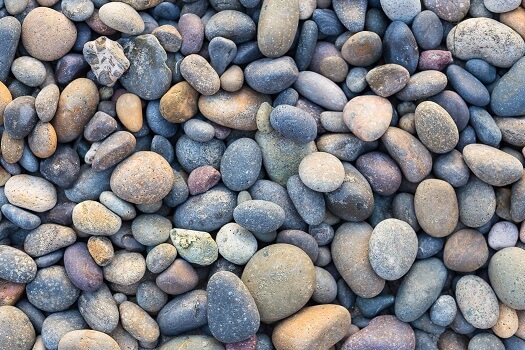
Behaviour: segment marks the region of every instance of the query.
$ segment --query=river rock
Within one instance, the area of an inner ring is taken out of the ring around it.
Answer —
[[[220,171],[223,183],[231,190],[236,191],[246,190],[254,184],[258,177],[262,164],[262,153],[257,142],[249,138],[241,138],[231,143],[225,151],[221,159],[220,167]]]
[[[207,317],[207,295],[205,291],[200,289],[198,289],[176,297],[165,305],[160,311],[157,317],[157,321],[161,332],[164,335],[172,336],[204,326],[208,322]]]
[[[36,338],[35,330],[29,319],[25,313],[19,309],[13,306],[0,306],[0,341],[2,342],[2,346],[8,349],[13,349],[28,350],[32,349]]]
[[[343,111],[343,120],[350,130],[355,135],[363,141],[373,141],[378,139],[385,133],[389,126],[391,121],[393,112],[391,103],[386,98],[378,96],[357,96],[349,101],[346,105]]]
[[[122,222],[121,218],[112,212],[110,210],[100,203],[95,201],[83,201],[75,206],[72,213],[73,225],[80,231],[87,234],[94,235],[110,236],[116,233],[120,229]]]
[[[523,87],[525,83],[525,74],[523,73],[525,69],[525,59],[522,58],[512,66],[510,70],[497,81],[491,95],[491,108],[498,116],[519,116],[525,114],[525,98],[523,98]]]
[[[124,250],[121,250],[116,252],[114,257],[109,264],[103,267],[104,278],[109,282],[127,286],[137,283],[144,275],[146,271],[146,265],[144,257],[140,254],[135,252],[128,252]]]
[[[260,13],[257,30],[257,42],[261,51],[265,56],[273,58],[283,56],[291,47],[298,27],[299,19],[299,0],[284,1],[278,0],[266,1]]]
[[[178,254],[188,262],[204,266],[209,265],[216,261],[218,257],[218,250],[217,243],[211,238],[210,233],[176,228],[170,231],[171,240],[177,249]]]
[[[11,177],[6,183],[4,189],[5,195],[11,204],[23,208],[38,212],[43,212],[51,209],[56,205],[57,199],[56,191],[53,185],[45,179],[29,175],[22,174]]]
[[[43,224],[34,230],[30,232],[26,238],[24,246],[24,251],[34,257],[42,256],[73,244],[76,240],[77,236],[74,230],[69,227],[59,225],[50,223],[51,224]]]
[[[85,59],[91,67],[99,83],[109,87],[113,86],[116,82],[129,67],[130,63],[125,55],[122,47],[118,42],[111,40],[104,36],[102,36],[95,40],[87,42],[83,48],[83,54]]]
[[[109,289],[106,284],[102,284],[98,290],[91,292],[83,291],[78,300],[79,310],[85,320],[92,329],[106,333],[110,333],[114,331],[118,324],[119,320],[119,313],[117,305]]]
[[[127,331],[136,339],[141,342],[155,342],[160,335],[160,331],[158,325],[154,319],[139,306],[129,301],[125,301],[119,305],[119,309],[122,326]]]
[[[129,5],[121,2],[110,2],[112,3],[107,3],[100,7],[99,12],[100,20],[106,25],[111,28],[123,33],[133,35],[139,35],[144,31],[145,25],[143,20],[140,16],[138,12]]]
[[[498,301],[496,295],[489,284],[479,277],[474,275],[467,275],[460,278],[456,286],[456,299],[459,308],[467,321],[476,328],[485,329],[492,327],[498,322],[499,310]]]
[[[402,90],[410,80],[410,74],[406,68],[397,64],[385,64],[370,70],[366,75],[366,81],[374,93],[382,97],[388,97]]]
[[[38,270],[36,277],[31,282],[27,284],[26,289],[27,297],[30,302],[39,309],[48,312],[54,312],[66,310],[76,302],[79,295],[80,291],[70,280],[67,276],[65,268],[61,266],[56,265]]]
[[[418,105],[415,112],[415,127],[419,138],[424,145],[431,151],[435,153],[447,153],[455,148],[459,140],[459,133],[457,127],[452,118],[447,111],[436,103],[428,101],[424,101]]]
[[[4,44],[1,53],[2,58],[0,61],[0,82],[6,83],[6,81],[11,69],[11,65],[15,56],[21,33],[21,24],[15,17],[7,16],[0,19],[0,41]],[[4,108],[7,103],[3,104],[3,94],[0,94],[2,102],[1,104]],[[2,110],[1,106],[0,110]]]
[[[298,77],[293,86],[301,95],[322,107],[334,111],[342,111],[348,100],[344,93],[339,86],[332,81],[320,74],[309,71],[303,71],[299,73]]]
[[[464,272],[472,272],[483,266],[488,261],[489,253],[487,243],[482,234],[475,230],[469,229],[462,229],[451,235],[446,242],[443,254],[443,260],[447,268],[455,271]]]
[[[525,310],[524,296],[525,290],[525,279],[523,275],[525,255],[522,249],[515,247],[509,247],[499,251],[491,258],[489,265],[489,278],[492,286],[498,297],[503,303],[512,308],[518,310]]]
[[[165,119],[173,123],[182,123],[193,117],[197,112],[197,102],[199,94],[188,82],[182,81],[171,87],[161,98],[159,108],[160,112]]]
[[[66,333],[60,340],[58,347],[59,350],[72,350],[80,348],[87,350],[116,350],[120,349],[119,345],[113,338],[106,334],[98,331],[82,329],[83,330],[76,330]]]
[[[37,266],[33,259],[26,253],[18,249],[5,245],[0,245],[0,278],[11,282],[20,283],[28,283],[34,279],[37,273]]]

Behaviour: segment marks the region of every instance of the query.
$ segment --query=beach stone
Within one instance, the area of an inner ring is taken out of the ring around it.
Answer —
[[[135,148],[136,144],[136,139],[132,134],[126,131],[117,131],[109,136],[99,145],[91,164],[93,169],[98,172],[109,169],[119,163],[131,154]]]
[[[200,93],[207,96],[213,95],[219,91],[220,87],[220,81],[219,76],[210,64],[202,56],[195,54],[191,54],[184,58],[180,66],[180,71],[182,75],[191,86]]]
[[[36,276],[31,282],[26,285],[26,291],[28,300],[35,306],[42,311],[53,312],[62,311],[67,309],[75,303],[80,293],[80,291],[70,280],[67,276],[66,271],[64,267],[56,265],[41,269],[37,272]]]
[[[368,348],[379,348],[387,350],[399,349],[404,350],[415,349],[415,337],[414,332],[411,327],[407,324],[398,320],[395,316],[390,315],[376,316],[367,326],[347,338],[343,344],[342,350],[354,350]]]
[[[34,87],[41,85],[44,81],[46,77],[46,71],[43,63],[36,59],[32,57],[28,56],[23,56],[18,58],[13,61],[11,66],[11,70],[16,79],[24,84],[29,86]]]
[[[374,151],[365,154],[357,158],[356,163],[356,168],[368,181],[373,191],[381,195],[389,195],[395,193],[401,184],[402,176],[400,170],[393,160],[387,155],[383,153]]]
[[[52,156],[43,160],[40,164],[40,172],[44,178],[64,189],[71,188],[80,176],[80,160],[77,152],[70,147],[63,145],[59,145]]]
[[[192,171],[188,177],[188,186],[190,194],[194,195],[206,192],[208,190],[217,184],[221,180],[221,175],[216,169],[209,165],[205,165],[197,168]]]
[[[525,305],[523,295],[525,291],[524,287],[525,283],[524,276],[522,271],[524,266],[523,263],[525,256],[523,249],[515,247],[508,247],[497,252],[490,261],[488,270],[490,282],[500,301],[512,308],[518,310],[525,310]]]
[[[475,230],[469,229],[463,229],[456,232],[449,237],[445,245],[443,259],[444,262],[447,267],[452,270],[462,272],[472,272],[480,268],[488,261],[489,253],[487,243],[482,234]]]
[[[220,77],[221,89],[230,92],[234,92],[240,90],[244,84],[244,72],[239,66],[235,65],[231,65]]]
[[[37,266],[33,259],[27,254],[21,250],[12,247],[7,245],[0,245],[0,278],[7,281],[17,283],[28,283],[34,279],[37,273]]]
[[[418,69],[422,71],[428,70],[432,70],[441,71],[448,65],[453,62],[452,55],[450,51],[436,50],[426,50],[421,53],[419,59],[418,65]]]
[[[388,26],[382,41],[383,45],[383,55],[386,63],[401,65],[408,70],[410,74],[414,74],[418,64],[419,56],[418,48],[416,40],[408,25],[400,21],[394,21]]]
[[[185,293],[194,289],[198,283],[198,275],[194,268],[184,259],[175,259],[173,263],[156,278],[156,283],[159,288],[166,293],[172,295],[177,295]]]
[[[396,219],[386,219],[379,223],[374,229],[370,238],[369,245],[369,259],[371,266],[380,277],[386,280],[396,280],[406,274],[414,262],[418,249],[417,237],[411,226],[406,222]]]
[[[337,283],[331,273],[321,267],[315,266],[316,274],[316,287],[312,296],[313,300],[321,304],[328,304],[334,301],[337,296]]]
[[[517,8],[511,11],[500,14],[499,20],[504,24],[510,27],[524,38],[525,38],[525,28],[523,20],[525,17],[525,8],[517,6]]]
[[[504,339],[512,337],[516,332],[519,326],[518,316],[517,315],[516,310],[513,309],[500,302],[499,305],[499,315],[498,322],[491,328],[494,333],[499,337]]]
[[[233,93],[221,90],[212,96],[208,96],[204,95],[199,98],[198,105],[200,112],[208,119],[216,123],[233,129],[244,130],[256,130],[257,128],[255,120],[257,111],[263,102],[271,102],[268,96],[259,93],[253,90],[249,86],[245,86],[239,90]]]
[[[427,312],[432,305],[438,298],[446,282],[448,272],[446,268],[440,260],[436,258],[430,258],[428,259],[418,260],[411,268],[402,282],[397,293],[395,303],[395,314],[402,322],[413,322]]]
[[[1,279],[0,282],[0,306],[14,306],[18,302],[22,295],[25,291],[25,284],[20,283],[16,283]]]
[[[156,246],[168,240],[170,231],[172,228],[171,222],[165,217],[155,214],[141,214],[133,220],[131,228],[133,236],[138,242],[146,246]]]
[[[215,135],[215,130],[213,125],[205,121],[197,119],[191,119],[184,123],[183,128],[186,135],[187,136],[194,141],[203,142],[207,142],[211,140]]]
[[[207,142],[198,142],[191,139],[185,135],[182,135],[178,140],[175,146],[175,151],[178,162],[179,162],[184,170],[189,173],[199,167],[209,165],[216,169],[219,169],[222,155],[225,151],[225,145],[223,141],[217,139],[213,139]]]
[[[297,78],[299,73],[296,64],[292,58],[288,56],[284,56],[276,59],[268,58],[264,58],[253,62],[247,65],[244,71],[244,76],[246,81],[249,86],[260,93],[269,94],[275,94],[280,92],[291,86]]]
[[[278,324],[272,335],[272,340],[277,349],[300,348],[329,348],[344,338],[348,331],[348,327],[351,317],[349,311],[339,305],[329,304],[327,305],[318,305],[305,308],[293,316]]]
[[[140,16],[131,6],[122,2],[109,2],[100,7],[99,12],[100,20],[109,27],[125,34],[136,35],[143,33],[145,26],[143,19]]]
[[[370,70],[366,75],[366,81],[373,92],[382,97],[388,97],[402,90],[410,80],[410,74],[403,66],[396,64],[385,64]]]
[[[457,313],[457,308],[455,300],[452,296],[448,295],[441,295],[433,304],[430,310],[430,317],[433,323],[441,326],[445,327],[451,324],[454,320]]]
[[[169,24],[165,24],[158,27],[153,30],[151,34],[153,34],[158,40],[160,44],[161,44],[165,51],[170,52],[177,52],[181,49],[182,41],[183,40],[182,36],[175,26]]]
[[[465,146],[463,150],[463,156],[466,163],[474,174],[483,181],[494,186],[503,186],[511,184],[515,182],[521,177],[523,170],[522,164],[514,157],[498,149],[482,144],[473,144]]]
[[[273,58],[283,56],[291,47],[298,27],[299,19],[299,2],[295,0],[290,1],[272,0],[266,2],[260,13],[257,29],[257,42],[263,55]],[[279,23],[276,27],[275,23]]]
[[[210,233],[176,228],[170,231],[171,240],[177,249],[178,254],[188,262],[203,266],[209,265],[216,261],[218,257],[218,250],[217,243],[211,238]]]
[[[28,136],[28,144],[29,148],[34,155],[40,158],[47,158],[53,155],[57,148],[57,136],[56,132],[54,128],[49,122],[45,122],[38,121],[32,131]]]
[[[448,79],[451,85],[462,98],[468,103],[478,106],[485,106],[489,104],[490,100],[490,96],[488,91],[480,81],[473,75],[466,70],[457,65],[451,64],[453,65],[448,66],[446,72]]]
[[[165,159],[161,156],[153,152],[146,151],[142,151],[133,154],[119,164],[113,171],[110,181],[111,190],[118,196],[123,199],[134,204],[149,204],[157,202],[165,197],[171,189],[173,185],[174,179],[173,171]]]
[[[5,107],[3,115],[4,119],[4,127],[6,132],[12,137],[18,139],[22,139],[31,133],[38,120],[35,109],[34,104],[35,99],[30,96],[18,96]]]
[[[495,250],[500,250],[507,247],[513,247],[517,242],[519,234],[517,226],[511,222],[507,221],[500,221],[493,225],[489,232],[488,239],[488,243],[491,248]]]
[[[160,311],[157,317],[157,321],[162,334],[170,336],[177,335],[200,327],[207,324],[207,295],[205,291],[200,289],[198,289],[176,297],[165,305]]]
[[[248,289],[236,275],[227,271],[221,271],[212,275],[209,280],[207,285],[206,292],[208,303],[207,311],[208,325],[213,336],[218,340],[225,343],[235,343],[246,339],[255,334],[259,328],[260,322],[259,314],[255,302]]]
[[[298,247],[302,249],[310,258],[314,263],[318,263],[319,253],[319,247],[317,242],[314,237],[307,233],[303,231],[299,230],[284,230],[279,232],[277,236],[276,243],[285,243],[293,245]]]
[[[492,334],[488,333],[480,333],[471,338],[468,345],[468,350],[472,350],[480,348],[498,350],[504,350],[505,346],[501,340],[496,336]]]
[[[421,12],[415,16],[412,25],[412,31],[420,48],[426,50],[436,49],[442,41],[443,37],[443,27],[437,14],[429,10],[426,10]]]
[[[10,349],[31,350],[36,337],[35,330],[29,319],[25,313],[16,307],[7,305],[5,306],[0,306],[0,340],[5,347]]]
[[[378,96],[357,96],[350,100],[346,105],[343,111],[343,118],[350,131],[359,138],[364,141],[373,141],[378,139],[385,133],[389,126],[391,121],[393,112],[391,103],[385,98]]]
[[[178,29],[182,37],[182,43],[180,51],[183,55],[188,55],[198,53],[202,47],[205,32],[205,28],[203,22],[199,16],[193,13],[190,12],[182,14],[180,18],[178,24]]]
[[[315,287],[315,269],[309,257],[301,249],[289,244],[280,243],[271,245],[260,250],[250,259],[243,272],[242,279],[255,301],[262,322],[272,323],[291,315],[303,307],[313,294]]]
[[[256,26],[251,17],[242,12],[235,10],[223,10],[211,16],[205,26],[205,33],[206,37],[210,42],[215,38],[220,37],[228,39],[232,41],[236,44],[240,44],[249,41],[254,38],[256,30]]]
[[[310,71],[301,71],[299,74],[297,79],[293,85],[294,89],[302,96],[324,108],[334,111],[342,111],[348,100],[344,93],[338,85],[329,79],[318,73]]]
[[[513,0],[505,2],[497,0],[484,0],[484,5],[487,9],[488,10],[494,13],[502,13],[511,11],[515,9],[520,6],[521,2],[518,0]]]
[[[263,200],[249,200],[239,204],[234,210],[233,213],[234,220],[240,225],[248,230],[263,233],[268,233],[278,229],[283,223],[285,219],[285,210],[278,205],[269,201]]]
[[[78,242],[66,248],[64,255],[64,266],[71,281],[76,287],[84,291],[93,292],[99,289],[103,282],[103,274],[102,270],[91,256],[86,244],[82,242]]]
[[[30,175],[20,174],[11,177],[5,184],[4,193],[10,203],[16,206],[38,212],[44,212],[53,208],[57,202],[57,195],[56,190],[52,184],[46,180],[42,178]]]
[[[261,150],[256,142],[249,138],[241,138],[231,143],[226,149],[221,159],[220,167],[220,171],[223,183],[230,189],[234,191],[239,191],[248,189],[257,179],[261,169],[263,159]]]
[[[420,183],[417,188],[414,199],[415,212],[419,223],[425,232],[434,237],[444,237],[452,233],[457,224],[459,215],[459,207],[455,192],[452,186],[443,180],[429,179]]]
[[[142,127],[143,123],[143,119],[141,102],[140,98],[136,95],[131,93],[126,93],[121,95],[118,99],[116,103],[116,111],[118,118],[125,128],[132,132],[138,132]]]
[[[158,325],[154,319],[139,306],[129,301],[124,301],[119,306],[120,317],[123,328],[131,334],[136,339],[140,342],[155,342],[160,335],[160,331]]]
[[[6,16],[0,19],[0,39],[2,43],[4,43],[1,53],[2,58],[0,61],[0,81],[5,88],[1,90],[7,90],[3,84],[7,83],[7,79],[11,69],[11,65],[15,57],[21,33],[21,23],[14,17],[10,16]],[[6,91],[2,91],[1,98],[2,103],[0,105],[4,107],[9,102],[5,99],[11,100],[10,94],[5,96]],[[1,106],[0,109],[3,110]]]
[[[113,246],[111,242],[107,237],[101,236],[92,236],[88,239],[87,246],[88,250],[97,265],[101,266],[105,266],[110,263],[114,256],[114,250]]]
[[[412,101],[433,96],[443,91],[447,85],[447,76],[441,72],[436,70],[427,70],[415,74],[412,76],[404,88],[396,94],[396,97],[404,101]]]
[[[197,101],[199,94],[188,82],[183,81],[176,84],[167,91],[160,100],[160,107],[159,105],[160,112],[165,119],[173,123],[180,123],[186,121],[194,116],[197,112]]]
[[[488,223],[495,213],[496,205],[496,198],[494,190],[490,185],[482,181],[475,176],[471,176],[469,180],[465,186],[459,188],[457,194],[458,202],[460,213],[460,219],[462,223],[470,227],[480,227]]]
[[[37,227],[41,224],[41,220],[38,216],[18,207],[14,206],[10,204],[5,204],[1,206],[1,211],[5,218],[6,218],[17,226],[22,229],[29,230],[35,229]]]
[[[226,350],[222,343],[210,336],[204,335],[181,335],[173,338],[169,341],[163,344],[158,350],[169,350],[175,348],[175,349],[184,346],[197,349],[216,350]]]
[[[315,140],[317,133],[317,125],[315,119],[308,114],[308,112],[294,106],[284,105],[280,105],[274,108],[270,114],[270,122],[272,127],[283,136],[297,143],[305,144]]]
[[[83,21],[87,20],[91,16],[94,11],[94,5],[91,1],[87,0],[66,0],[61,3],[61,9],[64,15],[70,19],[77,22]]]
[[[59,59],[70,51],[74,44],[77,38],[77,30],[73,22],[61,13],[46,7],[39,7],[30,11],[25,18],[22,24],[22,28],[21,37],[23,45],[30,55],[37,59],[44,61],[53,61]]]
[[[345,42],[341,48],[341,55],[351,66],[364,67],[369,66],[379,60],[383,52],[381,38],[376,33],[367,31],[362,31],[353,35]]]
[[[150,250],[146,257],[146,265],[148,270],[154,273],[159,273],[163,271],[172,264],[175,259],[177,255],[177,251],[175,247],[168,243],[161,243]]]
[[[140,253],[132,252],[128,252],[124,250],[120,250],[115,253],[114,257],[109,264],[103,267],[104,278],[109,282],[119,284],[124,286],[128,286],[138,282],[143,277],[146,270],[146,265],[144,257]]]
[[[370,264],[369,255],[369,241],[373,230],[371,226],[364,222],[359,222],[355,223],[345,223],[337,229],[331,247],[332,258],[338,271],[351,288],[351,290],[361,297],[366,298],[371,298],[377,296],[382,290],[385,284],[384,279],[378,276]]]
[[[302,182],[311,189],[318,192],[331,192],[339,188],[343,183],[345,176],[345,170],[342,163],[334,156],[325,152],[315,152],[310,155],[306,156],[301,162],[299,166],[299,175]],[[322,174],[322,178],[318,177]]]
[[[502,133],[500,129],[494,119],[485,109],[476,106],[472,106],[469,108],[470,114],[470,123],[474,129],[478,138],[481,143],[494,147],[498,147],[501,141],[502,137]]]
[[[234,223],[228,223],[219,230],[216,236],[216,241],[220,255],[232,263],[239,265],[245,265],[256,252],[258,245],[256,238],[249,231],[238,224]]]
[[[110,236],[116,233],[120,229],[122,222],[121,218],[112,212],[99,202],[88,200],[77,204],[73,210],[72,215],[73,225],[79,230],[84,233],[93,235]]]
[[[299,175],[293,175],[288,179],[286,187],[290,198],[302,219],[309,225],[316,225],[321,223],[325,216],[325,201],[322,194],[307,187],[300,179]]]
[[[447,38],[447,48],[454,56],[464,60],[475,58],[483,59],[487,62],[497,67],[509,68],[525,54],[525,43],[520,35],[505,25],[489,18],[471,18],[461,22],[448,33]],[[490,32],[492,35],[485,35]],[[480,40],[471,40],[477,38]]]
[[[208,50],[210,58],[210,63],[213,68],[219,76],[224,73],[225,70],[235,57],[237,53],[237,48],[234,42],[228,39],[221,37],[216,37],[211,40],[208,46]]]
[[[432,159],[430,153],[422,143],[416,138],[404,130],[394,127],[389,127],[385,133],[381,138],[390,156],[396,161],[407,180],[416,183],[424,179],[432,170]]]
[[[459,140],[459,133],[456,125],[446,110],[436,103],[429,101],[424,101],[417,106],[415,113],[415,127],[419,138],[424,145],[432,152],[441,154],[450,152],[457,144]]]
[[[77,237],[73,229],[68,227],[55,224],[43,224],[29,233],[26,238],[24,245],[24,251],[32,257],[39,257],[68,246],[74,243]]]
[[[468,0],[455,0],[451,1],[433,0],[424,0],[423,3],[428,10],[432,11],[438,15],[442,19],[446,21],[454,23],[459,21],[465,17],[469,11],[470,3]]]
[[[89,121],[96,111],[99,100],[99,94],[96,86],[91,80],[84,78],[79,78],[74,80],[66,86],[60,95],[57,111],[52,121],[52,125],[56,131],[58,142],[62,143],[69,142],[73,140],[82,134],[84,127]]]
[[[521,92],[523,89],[523,82],[525,82],[525,74],[523,74],[523,67],[525,67],[525,59],[521,59],[513,65],[510,70],[497,81],[491,95],[491,107],[495,114],[502,116],[515,116],[522,115],[525,111],[525,100],[521,96]]]
[[[408,0],[400,2],[385,0],[381,0],[381,7],[389,19],[393,21],[402,21],[408,24],[410,24],[413,20],[421,11],[421,2],[418,1]]]
[[[128,37],[119,40],[119,44],[123,47],[125,55],[130,62],[129,68],[122,76],[119,80],[124,88],[130,93],[135,94],[141,98],[147,100],[155,100],[160,98],[169,90],[171,83],[172,73],[166,64],[167,55],[157,39],[150,34]],[[150,67],[145,71],[144,67]],[[109,2],[107,5],[113,4]]]
[[[97,349],[104,350],[116,350],[120,349],[119,345],[113,338],[106,334],[98,331],[82,329],[68,332],[61,338],[57,349],[64,350],[72,350],[81,347],[86,350],[93,350]]]
[[[499,309],[497,297],[489,284],[479,277],[474,275],[467,275],[460,278],[456,286],[456,300],[459,308],[467,321],[476,328],[485,329],[490,328],[497,323],[499,314]]]
[[[44,321],[42,325],[41,336],[43,344],[46,349],[57,349],[61,338],[68,332],[82,329],[87,327],[87,324],[78,310],[68,310],[65,311],[54,313],[48,316]]]

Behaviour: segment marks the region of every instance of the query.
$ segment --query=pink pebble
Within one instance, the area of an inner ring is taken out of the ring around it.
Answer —
[[[189,174],[188,181],[188,185],[189,191],[191,195],[195,195],[206,192],[209,189],[216,185],[219,181],[221,177],[220,172],[211,166],[207,165],[206,166],[202,166],[195,169]]]
[[[439,50],[427,50],[422,52],[421,52],[419,60],[419,67],[418,65],[419,70],[436,70],[440,71],[444,69],[448,65],[453,62],[452,56],[451,52],[447,51]]]

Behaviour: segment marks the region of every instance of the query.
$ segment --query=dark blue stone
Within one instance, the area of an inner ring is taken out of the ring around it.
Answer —
[[[394,304],[395,299],[393,295],[381,295],[371,298],[363,298],[358,296],[356,300],[356,305],[360,310],[363,316],[368,318],[372,318],[378,315],[382,311]]]
[[[273,103],[273,107],[276,107],[280,105],[288,105],[295,106],[299,98],[299,94],[296,90],[292,88],[289,88],[284,90],[276,96]]]
[[[382,11],[377,8],[372,8],[367,11],[365,19],[365,30],[373,32],[377,34],[381,37],[385,35],[389,22],[389,20],[383,11]]]
[[[484,84],[490,84],[495,81],[496,77],[497,70],[494,66],[481,59],[472,59],[467,61],[465,65],[465,69],[473,75]]]
[[[383,55],[386,63],[398,64],[404,67],[413,75],[418,65],[419,57],[418,45],[414,36],[411,30],[404,22],[398,21],[394,21],[387,28],[383,41]]]
[[[420,48],[424,50],[429,50],[436,49],[442,41],[443,37],[443,27],[441,23],[440,18],[433,12],[429,10],[426,10],[419,13],[414,19],[412,25],[412,31]]]
[[[180,15],[180,10],[178,6],[172,3],[168,2],[162,2],[153,9],[153,17],[157,19],[164,19],[171,20],[175,21],[179,19]]]
[[[44,178],[64,189],[71,187],[78,178],[80,173],[80,160],[78,154],[70,147],[66,145],[60,145],[52,156],[43,160],[40,164],[40,171]]]
[[[41,221],[39,217],[27,211],[9,204],[4,204],[1,208],[1,212],[6,218],[19,227],[26,230],[30,230],[34,229],[40,225]]]
[[[487,106],[490,102],[490,94],[484,85],[474,76],[464,69],[457,65],[449,65],[446,71],[446,74],[450,84],[463,99],[468,103],[478,106]]]
[[[303,71],[307,69],[312,59],[316,47],[318,35],[318,27],[316,23],[311,20],[306,20],[303,25],[300,33],[295,55],[295,60],[297,67],[299,71]]]
[[[286,138],[287,138],[298,143],[305,144],[315,140],[317,133],[317,123],[313,117],[303,110],[293,106],[285,105],[279,105],[270,114],[270,122],[273,128]]]
[[[89,64],[87,63],[82,54],[71,53],[64,56],[57,61],[55,72],[55,76],[59,84],[68,84],[75,79],[84,76],[85,74],[90,68]]]
[[[33,172],[37,172],[39,168],[39,160],[31,151],[27,144],[24,147],[23,153],[21,158],[18,163],[26,170],[31,173]]]
[[[81,52],[83,51],[84,44],[91,40],[91,33],[92,35],[91,29],[88,25],[83,22],[80,22],[75,24],[77,31],[77,38],[73,48],[74,51]]]
[[[439,238],[433,237],[423,232],[418,235],[418,251],[416,257],[418,259],[423,259],[431,257],[438,253],[442,249],[444,245],[444,238]]]
[[[470,123],[476,132],[477,138],[481,143],[494,147],[498,147],[501,141],[502,137],[501,131],[491,115],[484,109],[476,106],[472,106],[469,108],[470,114]]]
[[[175,157],[175,152],[173,146],[168,139],[160,135],[155,135],[152,140],[151,147],[151,151],[160,154],[169,164],[173,161]]]
[[[213,139],[207,142],[198,142],[191,140],[187,135],[182,135],[178,140],[175,147],[176,155],[178,161],[183,168],[189,173],[198,167],[206,165],[210,165],[217,169],[219,168],[222,156],[226,148],[225,143],[217,139]]]
[[[329,244],[333,240],[334,236],[334,230],[332,226],[324,222],[317,225],[310,225],[308,231],[308,232],[317,242],[319,246],[323,246]]]
[[[260,51],[256,41],[250,41],[245,43],[239,44],[237,47],[237,56],[232,60],[233,64],[240,65],[247,64],[256,60],[264,57]]]
[[[264,58],[248,64],[244,71],[244,75],[246,83],[255,90],[261,93],[268,94],[276,94],[291,86],[297,79],[299,72],[294,60],[288,56],[284,56],[275,59],[271,58]]]
[[[468,125],[466,128],[461,131],[459,135],[459,140],[456,149],[461,152],[466,145],[476,143],[476,134],[474,129],[472,126]]]
[[[312,16],[313,21],[317,24],[320,33],[330,36],[338,35],[342,34],[345,30],[345,28],[342,24],[334,11],[329,9],[315,9]]]
[[[164,118],[160,112],[159,107],[161,101],[158,100],[148,102],[146,109],[146,120],[148,125],[153,133],[169,138],[175,135],[178,130],[178,125],[170,122]]]
[[[195,290],[176,297],[165,305],[160,311],[157,317],[157,320],[161,333],[168,336],[174,336],[201,327],[207,323],[207,301],[206,292],[202,290]]]
[[[237,53],[237,46],[232,40],[220,37],[214,37],[210,42],[208,47],[210,58],[211,64],[217,73],[217,74],[222,75],[228,66],[235,57]]]
[[[429,98],[429,100],[438,104],[446,110],[450,115],[456,124],[459,131],[462,131],[467,125],[469,121],[470,113],[467,105],[460,95],[453,91],[449,90],[444,90],[438,94]]]

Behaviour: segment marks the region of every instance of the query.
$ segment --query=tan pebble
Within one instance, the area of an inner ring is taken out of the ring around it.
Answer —
[[[518,322],[518,328],[515,334],[515,336],[525,340],[525,310],[519,310],[518,312],[517,310]]]
[[[349,329],[351,322],[351,317],[349,311],[340,305],[326,304],[307,307],[277,325],[272,334],[272,340],[277,350],[292,349],[327,349],[334,345],[349,333]]]
[[[242,87],[244,82],[244,75],[242,69],[236,65],[232,65],[221,75],[220,80],[221,88],[226,91],[231,92],[239,91]]]
[[[44,122],[49,122],[54,116],[57,110],[60,93],[58,86],[54,84],[50,84],[42,89],[38,94],[35,100],[35,109],[40,120]]]
[[[0,186],[4,186],[7,181],[11,178],[11,174],[7,172],[4,168],[0,166]]]
[[[520,34],[523,39],[525,39],[525,10],[523,7],[519,7],[514,10],[509,12],[503,13],[500,14],[499,19],[502,23],[510,27],[519,34]]]
[[[0,145],[1,150],[3,159],[8,163],[15,163],[19,161],[22,156],[24,148],[24,139],[16,139],[12,137],[4,130],[2,134],[2,137]]]
[[[3,116],[5,108],[13,99],[11,93],[7,87],[0,81],[0,124],[3,124],[4,121]]]
[[[110,336],[102,332],[85,329],[77,330],[70,331],[63,335],[58,344],[58,350],[75,350],[79,349],[86,350],[117,350],[121,349],[116,341]]]
[[[112,212],[99,202],[88,200],[80,203],[75,206],[72,213],[72,218],[73,224],[78,230],[88,234],[94,235],[109,236],[115,234],[120,228],[122,223],[121,218]]]
[[[111,242],[107,237],[99,236],[91,236],[87,243],[87,247],[90,254],[99,266],[105,266],[110,263],[114,256],[114,250],[113,246]]]
[[[11,204],[26,209],[37,212],[44,212],[54,207],[57,201],[57,195],[55,187],[48,181],[43,178],[24,174],[12,176],[6,183],[4,189],[5,195]]]
[[[268,102],[263,102],[260,106],[257,112],[256,116],[256,120],[257,128],[260,132],[267,133],[271,132],[273,131],[273,127],[271,126],[270,119],[270,113],[272,112],[273,108]]]
[[[116,110],[118,118],[127,129],[132,132],[138,132],[142,128],[143,124],[143,117],[141,99],[137,95],[130,93],[125,93],[118,98],[116,105]]]
[[[47,158],[54,154],[57,147],[57,136],[55,130],[51,124],[51,123],[39,121],[36,125],[33,130],[30,134],[28,138],[28,143],[29,147],[35,156],[42,158]]]
[[[160,112],[165,119],[173,123],[181,123],[187,121],[198,113],[197,102],[199,94],[190,84],[185,81],[178,83],[169,89],[163,96],[160,101],[160,105],[159,106]]]
[[[513,336],[517,331],[519,327],[519,323],[518,316],[515,310],[511,308],[500,302],[499,305],[499,315],[498,322],[492,327],[492,331],[500,338],[509,338]]]

